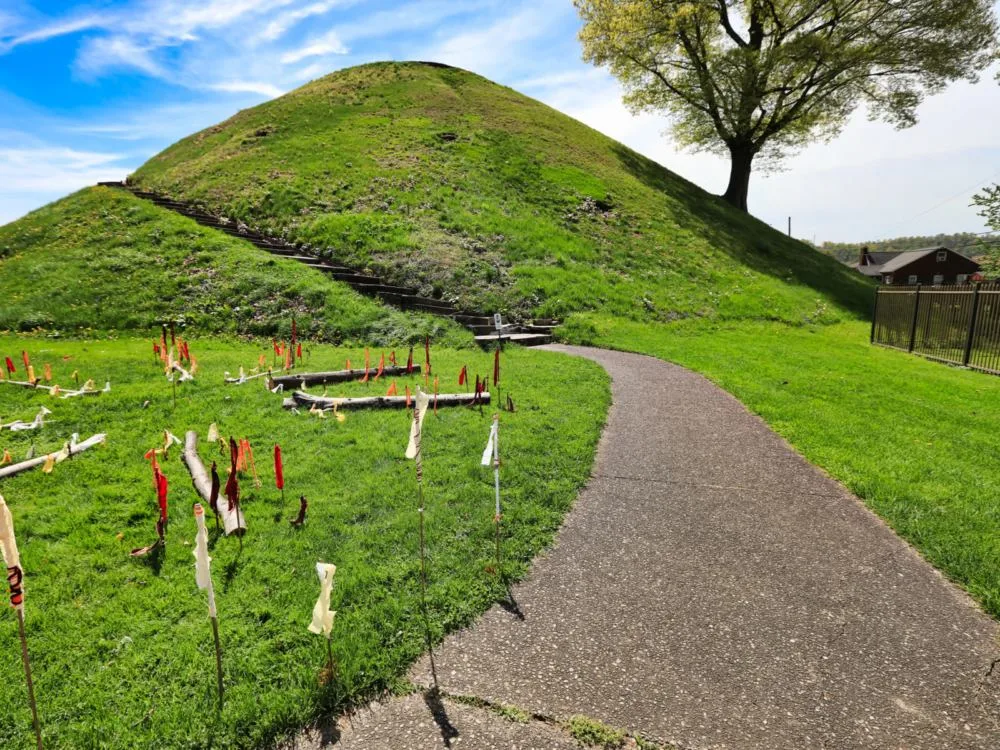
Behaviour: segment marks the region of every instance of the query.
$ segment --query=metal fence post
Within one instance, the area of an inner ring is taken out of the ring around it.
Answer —
[[[970,318],[970,322],[963,360],[963,366],[968,366],[970,362],[978,314],[980,285],[981,284],[977,283],[974,290],[973,295],[972,309]]]
[[[875,291],[872,315],[872,320],[870,338],[870,343],[875,344],[876,323],[877,319],[880,287],[876,287]]]
[[[918,283],[916,289],[914,301],[914,307],[908,351],[912,353],[914,349],[919,308],[921,284]]]

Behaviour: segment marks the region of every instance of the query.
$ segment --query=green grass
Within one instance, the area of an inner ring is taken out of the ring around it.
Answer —
[[[139,186],[197,203],[271,233],[335,250],[342,261],[374,270],[396,282],[419,285],[425,294],[442,294],[468,309],[562,317],[572,312],[596,310],[634,320],[667,322],[679,318],[780,320],[794,323],[841,320],[867,308],[870,286],[860,275],[801,243],[788,238],[615,141],[534,100],[464,70],[417,63],[380,63],[342,70],[182,140],[145,163],[132,177]]]
[[[1000,417],[1000,378],[940,364],[898,351],[868,345],[868,324],[854,323],[830,326],[794,327],[771,323],[749,323],[711,327],[699,325],[648,326],[595,316],[578,322],[575,332],[589,332],[578,341],[651,354],[705,374],[762,417],[808,459],[850,488],[933,564],[969,591],[993,617],[1000,617]]]
[[[0,330],[53,330],[74,334],[114,330],[146,330],[165,318],[182,320],[199,331],[288,336],[292,313],[297,315],[300,330],[310,337],[335,343],[363,341],[386,345],[421,340],[425,333],[457,346],[469,342],[468,334],[443,318],[404,314],[383,306],[297,262],[277,256],[115,189],[90,187],[0,228]]]
[[[44,403],[55,412],[41,433],[0,433],[0,445],[20,459],[33,441],[40,452],[57,448],[72,433],[108,432],[108,444],[60,464],[50,476],[38,470],[0,482],[14,516],[26,579],[26,617],[46,748],[254,747],[394,686],[425,646],[420,604],[414,464],[403,458],[410,421],[404,410],[348,412],[345,422],[282,411],[279,398],[259,385],[223,386],[222,372],[252,367],[270,345],[195,339],[190,347],[202,366],[197,381],[180,385],[177,409],[171,410],[171,391],[145,339],[70,341],[0,336],[0,352],[16,360],[26,347],[38,371],[50,361],[57,382],[67,385],[71,371],[113,384],[111,394],[65,401],[0,384],[0,419],[31,418]],[[504,355],[503,385],[513,396],[518,411],[501,415],[506,575],[520,577],[535,554],[548,544],[588,474],[610,397],[607,375],[592,362],[516,347]],[[428,418],[424,431],[431,626],[434,638],[470,622],[506,592],[488,569],[493,560],[492,472],[478,464],[493,412],[453,407]],[[241,555],[235,539],[213,539],[212,553],[227,685],[225,712],[217,719],[214,710],[214,661],[204,593],[195,588],[192,550],[195,527],[190,508],[196,497],[176,447],[162,465],[170,481],[168,542],[163,563],[129,558],[128,550],[153,541],[156,507],[145,450],[162,442],[162,431],[199,430],[203,458],[219,454],[203,440],[212,420],[224,434],[250,438],[264,486],[255,490],[249,477],[242,480],[248,531]],[[13,611],[0,609],[0,747],[11,750],[33,748]],[[319,587],[313,566],[318,559],[338,565],[332,606],[337,612],[333,643],[340,668],[340,682],[324,689],[317,680],[326,655],[322,639],[306,631]],[[493,367],[490,353],[432,348],[432,359],[444,390],[454,391],[460,365],[485,375]],[[308,369],[339,367],[346,357],[362,362],[361,350],[314,346],[306,361]],[[273,480],[270,451],[275,440],[284,448],[287,501],[282,507]],[[300,531],[289,526],[300,492],[310,499],[308,522]],[[330,388],[336,394],[384,393],[388,383]]]
[[[566,721],[565,728],[574,739],[583,747],[596,747],[605,750],[612,750],[623,747],[626,737],[625,733],[586,716],[578,715],[572,717]]]

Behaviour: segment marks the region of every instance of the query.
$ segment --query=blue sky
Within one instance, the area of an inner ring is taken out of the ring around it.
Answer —
[[[435,60],[463,67],[523,91],[622,141],[714,192],[724,189],[728,166],[716,157],[679,151],[664,132],[670,124],[654,115],[633,116],[621,105],[619,87],[609,75],[582,62],[576,34],[580,23],[570,0],[164,0],[75,2],[0,0],[0,224],[99,179],[119,179],[174,140],[336,69],[376,60]],[[861,111],[834,143],[814,145],[788,162],[784,172],[755,176],[751,186],[751,211],[782,229],[791,214],[795,235],[814,240],[860,240],[908,234],[984,230],[983,222],[967,204],[978,187],[1000,179],[1000,88],[991,73],[976,85],[961,83],[922,105],[919,125],[901,133],[884,124],[869,122]]]

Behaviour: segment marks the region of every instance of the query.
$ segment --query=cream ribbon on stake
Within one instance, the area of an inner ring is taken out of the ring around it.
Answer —
[[[312,620],[308,627],[309,631],[316,634],[324,635],[327,639],[331,638],[335,612],[330,610],[330,601],[334,575],[336,571],[336,565],[321,562],[317,562],[315,568],[321,584],[320,594],[312,612]]]
[[[208,551],[208,534],[204,518],[204,510],[201,504],[195,504],[194,511],[197,527],[197,532],[195,546],[193,553],[196,561],[196,582],[199,589],[207,591],[209,616],[216,619],[217,613],[212,580],[210,570],[211,558]]]
[[[7,578],[10,588],[10,601],[17,614],[18,628],[22,658],[34,731],[38,750],[43,750],[42,738],[32,677],[24,623],[23,573],[20,566],[19,555],[14,534],[13,519],[4,498],[0,495],[0,552],[7,569]]]
[[[7,580],[10,586],[11,606],[23,613],[24,608],[23,585],[23,573],[20,567],[19,554],[14,533],[13,520],[4,498],[0,495],[0,549],[7,571]]]
[[[428,409],[430,401],[429,396],[418,387],[414,398],[415,404],[414,418],[411,427],[409,442],[404,456],[408,459],[419,459],[420,451],[419,447],[424,417]]]

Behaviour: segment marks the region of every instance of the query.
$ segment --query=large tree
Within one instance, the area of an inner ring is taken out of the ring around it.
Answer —
[[[858,105],[865,104],[870,116],[884,118],[901,128],[915,123],[917,107],[925,95],[939,91],[955,79],[972,80],[997,57],[997,21],[992,8],[995,0],[573,0],[584,22],[580,35],[586,60],[608,68],[626,86],[625,103],[635,111],[662,111],[672,118],[675,136],[681,144],[731,156],[731,173],[724,199],[746,211],[750,174],[755,158],[773,164],[805,143],[835,136]]]

